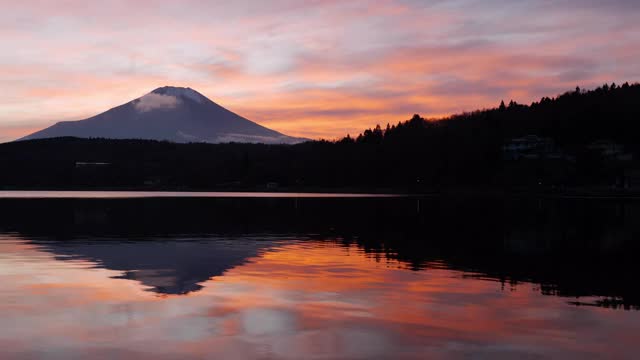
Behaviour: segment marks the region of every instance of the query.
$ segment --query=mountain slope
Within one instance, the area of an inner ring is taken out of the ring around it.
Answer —
[[[85,120],[59,122],[50,127],[27,136],[19,140],[69,136],[85,138],[139,139],[164,140],[178,142],[207,142],[211,143],[234,142],[267,143],[271,144],[280,143],[290,144],[302,142],[307,139],[291,137],[257,124],[226,109],[207,98],[193,89],[176,87],[161,87],[137,99]]]

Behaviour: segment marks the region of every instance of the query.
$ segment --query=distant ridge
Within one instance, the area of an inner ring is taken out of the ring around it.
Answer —
[[[68,136],[86,138],[135,139],[164,140],[181,143],[194,142],[220,143],[231,142],[277,144],[293,144],[302,142],[308,139],[288,136],[255,123],[224,108],[191,88],[164,86],[156,89],[146,95],[87,119],[76,121],[64,121],[20,139],[25,140]]]

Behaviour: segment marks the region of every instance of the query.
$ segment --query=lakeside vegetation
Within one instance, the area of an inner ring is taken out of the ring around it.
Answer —
[[[639,143],[637,138],[640,128],[640,84],[608,84],[587,92],[578,88],[553,98],[546,97],[529,105],[502,102],[499,107],[455,115],[445,119],[425,119],[417,115],[406,121],[365,130],[362,134],[333,141],[320,140],[294,145],[175,143],[157,141],[63,138],[22,141],[0,144],[0,189],[196,189],[200,190],[319,189],[388,189],[411,192],[429,192],[452,188],[495,189],[515,188],[553,190],[579,187],[632,189],[640,185]],[[516,158],[506,153],[507,144],[527,136],[546,140],[544,150],[535,144],[516,151]]]

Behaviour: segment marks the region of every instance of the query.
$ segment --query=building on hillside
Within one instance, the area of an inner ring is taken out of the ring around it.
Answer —
[[[587,148],[601,155],[603,159],[611,161],[629,161],[633,160],[633,154],[629,153],[626,153],[623,145],[614,142],[610,140],[597,140],[588,145]]]
[[[106,167],[111,165],[111,163],[105,162],[75,162],[75,168],[97,168]]]
[[[504,158],[508,160],[517,160],[521,158],[530,159],[535,159],[547,156],[553,154],[554,148],[554,141],[550,138],[540,137],[536,135],[525,135],[527,136],[512,139],[503,145],[503,150]]]
[[[640,169],[626,169],[625,168],[622,182],[622,186],[626,189],[640,189]]]

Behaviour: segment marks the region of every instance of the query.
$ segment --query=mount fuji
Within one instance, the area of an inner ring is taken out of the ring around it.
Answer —
[[[60,122],[20,139],[25,140],[68,136],[84,138],[138,139],[164,140],[181,143],[194,142],[223,143],[232,142],[279,144],[293,144],[303,142],[307,139],[288,136],[260,125],[234,113],[217,104],[195,90],[188,88],[167,86],[156,89],[141,97],[85,120]]]

